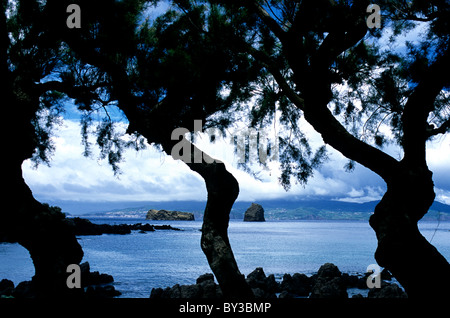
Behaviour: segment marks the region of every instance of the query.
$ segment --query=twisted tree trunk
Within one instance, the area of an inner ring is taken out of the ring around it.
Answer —
[[[450,293],[448,287],[450,283],[450,277],[446,274],[450,268],[448,261],[420,233],[417,222],[425,215],[434,200],[435,194],[433,188],[432,173],[424,167],[415,171],[408,169],[400,169],[398,174],[388,186],[388,190],[376,207],[375,212],[370,219],[370,225],[375,230],[378,241],[378,246],[375,256],[378,263],[389,270],[403,286],[409,297],[418,298],[448,297]]]
[[[254,296],[244,277],[240,272],[230,244],[227,232],[229,221],[229,215],[232,207],[239,194],[239,186],[237,181],[231,173],[226,169],[225,164],[212,158],[192,144],[183,137],[182,141],[194,149],[191,152],[191,161],[185,162],[190,169],[198,173],[204,180],[206,185],[208,196],[203,219],[201,243],[201,247],[218,282],[223,294],[227,298],[253,298]],[[173,141],[162,143],[163,148],[166,153],[171,153],[172,148],[176,143]],[[201,154],[202,159],[200,163],[195,163],[194,154]]]
[[[4,97],[6,117],[13,125],[2,125],[2,131],[4,136],[11,133],[10,128],[14,129],[13,138],[6,138],[4,146],[10,152],[4,159],[6,167],[4,177],[7,202],[0,224],[0,231],[11,241],[17,242],[26,248],[29,252],[35,267],[35,274],[32,280],[32,288],[36,297],[50,297],[79,294],[82,290],[69,289],[66,285],[67,274],[66,269],[69,264],[79,264],[83,256],[83,252],[77,240],[72,227],[60,210],[40,203],[33,196],[22,175],[22,162],[31,157],[36,147],[34,128],[31,123],[37,109],[38,98],[18,99],[12,94],[13,88],[6,89],[2,95]]]
[[[68,264],[79,264],[83,256],[83,251],[76,238],[73,228],[58,209],[52,208],[35,200],[30,189],[26,184],[21,174],[20,165],[14,172],[8,175],[7,180],[8,186],[7,197],[14,198],[2,221],[0,230],[9,240],[17,242],[28,250],[35,268],[35,273],[32,279],[32,293],[37,297],[81,296],[82,289],[69,289],[66,284],[67,275],[66,271]]]
[[[232,251],[227,234],[229,214],[239,192],[239,186],[232,174],[227,171],[225,165],[215,160],[184,139],[185,143],[194,148],[191,152],[191,162],[185,162],[191,170],[197,172],[205,180],[208,196],[204,216],[202,231],[201,247],[207,258],[209,264],[216,277],[225,298],[250,298],[254,297],[253,293],[240,272]],[[97,66],[110,74],[115,84],[114,96],[119,102],[118,107],[123,111],[129,122],[127,133],[132,134],[136,132],[145,137],[149,143],[155,143],[161,145],[164,151],[170,155],[173,147],[180,141],[171,140],[172,129],[184,124],[171,116],[171,103],[164,100],[155,105],[142,105],[132,93],[132,84],[123,66],[109,62],[87,48],[77,46],[77,50],[87,62]],[[187,115],[183,122],[192,124],[195,119]],[[198,159],[193,157],[201,154],[202,160],[198,163]]]
[[[227,232],[229,221],[229,215],[232,207],[239,194],[239,186],[237,181],[231,173],[227,171],[224,163],[217,162],[204,153],[202,153],[204,158],[202,164],[188,164],[191,170],[195,171],[201,175],[205,181],[208,194],[207,203],[205,209],[202,230],[201,247],[207,258],[208,262],[218,281],[224,296],[234,298],[252,298],[253,294],[243,275],[240,272],[231,247],[228,237]],[[205,163],[205,157],[207,161],[213,163]]]

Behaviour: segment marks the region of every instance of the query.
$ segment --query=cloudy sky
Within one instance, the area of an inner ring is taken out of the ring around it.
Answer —
[[[79,121],[73,105],[68,105],[62,127],[58,127],[53,138],[56,148],[50,166],[42,165],[35,169],[29,160],[23,163],[24,178],[39,201],[71,200],[83,202],[130,201],[206,200],[206,191],[203,179],[191,170],[182,162],[162,153],[151,146],[142,151],[127,150],[124,154],[125,161],[120,164],[122,175],[115,177],[111,168],[106,161],[98,161],[98,150],[93,146],[93,155],[89,158],[83,157]],[[350,174],[343,169],[348,160],[327,145],[329,160],[315,173],[306,186],[293,185],[288,193],[278,183],[279,171],[277,163],[271,163],[269,172],[255,166],[255,171],[261,170],[259,176],[261,180],[257,180],[237,167],[237,160],[234,150],[228,139],[209,144],[206,135],[197,139],[197,145],[208,154],[225,162],[227,168],[238,180],[240,187],[240,194],[237,200],[246,201],[277,198],[299,199],[320,198],[357,202],[362,202],[380,199],[385,191],[385,184],[380,177],[360,165]],[[440,136],[428,144],[428,160],[430,169],[434,172],[435,189],[438,201],[450,204],[450,137]],[[420,25],[395,43],[385,44],[388,50],[404,50],[406,40],[413,41],[419,38],[426,29],[425,25]],[[303,130],[308,136],[313,147],[322,145],[321,137],[306,123],[302,123]],[[168,4],[162,3],[159,7],[148,12],[151,20],[166,9]],[[391,144],[385,151],[397,159],[401,158],[401,151]],[[380,41],[387,41],[389,31]],[[121,127],[126,130],[126,122],[122,120]]]
[[[146,149],[138,152],[130,149],[124,152],[125,161],[120,164],[122,175],[115,177],[111,168],[105,160],[98,160],[98,151],[94,145],[92,157],[87,158],[82,155],[84,149],[81,143],[80,124],[75,118],[66,118],[57,129],[53,138],[56,148],[50,166],[41,165],[36,169],[30,161],[23,162],[24,178],[39,201],[71,200],[84,202],[119,201],[145,201],[206,200],[206,191],[203,179],[191,170],[182,162],[171,157],[149,145]],[[279,171],[277,162],[269,163],[270,171],[255,166],[255,171],[259,172],[260,181],[236,167],[238,159],[228,138],[210,145],[206,135],[200,135],[196,142],[198,146],[212,156],[225,162],[229,171],[236,177],[240,185],[240,194],[238,200],[245,201],[278,198],[300,199],[319,198],[358,202],[362,202],[381,199],[386,186],[380,177],[360,165],[351,173],[345,171],[344,166],[347,162],[346,158],[328,146],[329,160],[315,173],[306,186],[294,185],[288,193],[278,184]],[[450,204],[450,169],[448,163],[450,156],[450,138],[441,137],[429,144],[428,158],[430,169],[433,171],[438,201]],[[306,123],[302,124],[313,146],[321,146],[321,137]],[[402,153],[392,145],[387,151],[398,159]],[[119,124],[124,130],[127,124],[123,122]]]

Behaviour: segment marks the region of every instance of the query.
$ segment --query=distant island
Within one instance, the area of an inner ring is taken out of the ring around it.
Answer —
[[[264,214],[265,220],[351,220],[368,221],[375,208],[379,201],[373,201],[362,203],[346,202],[334,200],[299,200],[273,199],[271,200],[260,200],[257,202],[264,207]],[[67,201],[48,202],[52,205],[71,207],[68,211],[63,208],[63,212],[69,212],[68,215],[79,216],[86,218],[116,218],[145,219],[149,210],[184,211],[193,214],[194,220],[202,220],[206,202],[196,201],[171,201],[167,202],[163,201],[159,202],[154,201],[140,202],[93,203],[84,203]],[[430,221],[450,221],[450,206],[439,202],[435,201],[431,207],[429,212],[424,216],[423,220]],[[253,202],[245,201],[239,201],[234,204],[230,214],[230,219],[243,220],[245,212]],[[76,211],[83,211],[88,207],[96,212],[82,214]],[[76,209],[80,206],[80,210]]]
[[[156,210],[152,209],[147,212],[146,219],[149,220],[172,220],[189,221],[193,221],[195,220],[194,215],[193,213],[176,211],[160,210]]]

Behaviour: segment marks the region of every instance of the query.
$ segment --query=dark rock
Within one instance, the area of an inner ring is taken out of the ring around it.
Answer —
[[[200,286],[198,285],[183,285],[181,286],[180,287],[180,298],[192,299],[201,298],[202,296],[202,290]]]
[[[347,288],[359,287],[362,283],[365,289],[367,288],[366,279],[370,273],[361,278],[354,275],[342,274],[338,267],[331,263],[326,263],[320,267],[317,273],[309,277],[304,274],[296,273],[292,275],[288,274],[284,275],[281,284],[276,281],[273,274],[266,276],[262,267],[258,267],[246,277],[246,281],[251,288],[255,298],[276,298],[275,293],[280,293],[278,298],[296,298],[300,297],[321,298],[334,298],[339,299],[348,298]],[[163,288],[155,288],[151,290],[150,298],[158,299],[179,298],[203,298],[214,299],[223,297],[220,287],[215,283],[213,274],[208,273],[199,276],[194,285],[181,285],[177,284],[172,287]],[[372,289],[369,293],[369,298],[406,298],[407,296],[403,290],[395,284],[390,284],[382,281],[382,289]],[[356,294],[351,298],[363,298],[362,294]]]
[[[180,229],[172,227],[173,226],[167,225],[157,225],[153,226],[155,229],[160,230],[170,230],[181,231]]]
[[[274,275],[269,275],[267,278],[262,268],[258,267],[252,272],[247,276],[246,280],[248,284],[253,290],[253,292],[256,298],[272,298],[276,297],[275,293],[279,291],[279,285],[276,281]]]
[[[80,264],[79,267],[80,265],[80,271],[83,279],[83,275],[88,275],[90,271],[90,265],[87,261],[85,262]]]
[[[336,265],[330,263],[326,263],[321,266],[318,272],[317,277],[311,291],[310,298],[348,298],[345,282],[340,271]]]
[[[358,279],[358,282],[356,287],[359,289],[368,289],[367,282],[368,277],[373,273],[364,273],[364,275]]]
[[[368,298],[407,298],[407,294],[396,284],[394,283],[390,284],[382,281],[381,288],[376,288],[370,289],[368,294]]]
[[[98,224],[99,227],[101,232],[105,234],[119,234],[121,235],[130,234],[131,232],[130,226],[126,224],[113,225],[105,224]]]
[[[172,287],[168,287],[164,289],[160,288],[155,288],[151,290],[150,298],[155,299],[171,299],[176,298],[197,299],[204,298],[211,299],[215,299],[220,298],[223,296],[219,286],[214,282],[214,278],[213,274],[203,274],[197,279],[197,283],[193,285],[181,285],[177,284]]]
[[[144,224],[140,223],[136,223],[138,224],[127,225],[129,226],[131,230],[135,230],[141,232],[139,233],[144,233],[150,231],[155,231],[155,228],[151,225],[147,223]]]
[[[309,298],[348,298],[346,287],[341,277],[336,277],[331,279],[322,278],[318,278],[315,285],[313,287]]]
[[[290,293],[285,290],[281,292],[279,296],[280,299],[284,298],[287,299],[294,298],[297,296],[295,295]]]
[[[76,217],[68,220],[71,223],[75,230],[75,235],[79,236],[88,235],[116,234],[124,235],[129,234],[133,231],[139,231],[140,233],[151,232],[156,230],[173,230],[180,231],[180,229],[173,227],[169,225],[158,225],[154,226],[148,223],[126,224],[111,225],[107,224],[97,224],[93,223],[86,219]]]
[[[6,279],[2,279],[0,282],[0,297],[11,296],[14,290],[14,283],[10,280]]]
[[[260,288],[265,289],[266,285],[266,276],[262,268],[260,267],[259,267],[249,274],[248,275],[246,279],[247,282],[251,288]]]
[[[317,274],[319,278],[323,278],[330,279],[337,277],[341,277],[342,274],[341,273],[337,266],[331,263],[326,263],[320,267]]]
[[[150,298],[157,299],[161,299],[163,294],[163,289],[161,288],[154,288],[151,290],[150,297]]]
[[[310,278],[303,274],[296,273],[292,276],[286,273],[283,277],[283,280],[280,287],[282,291],[285,291],[290,294],[302,297],[308,296],[311,290],[311,278]]]
[[[181,298],[181,293],[180,286],[178,283],[171,288],[166,288],[163,293],[163,298],[167,298],[172,299]]]
[[[262,206],[258,204],[254,203],[251,204],[251,205],[246,211],[244,215],[244,221],[253,222],[263,222],[265,221],[264,214],[264,210]]]
[[[267,290],[272,293],[275,293],[280,291],[280,284],[275,280],[275,276],[272,274],[271,274],[266,278],[266,282]]]
[[[152,210],[154,209],[147,211],[146,219],[155,220],[174,220],[193,221],[194,219],[194,214],[192,213],[175,211],[159,210]]]
[[[16,298],[34,298],[36,297],[36,293],[33,287],[33,285],[32,281],[24,281],[19,283],[12,293],[12,296]]]
[[[217,284],[215,284],[214,280],[206,280],[198,284],[201,286],[202,294],[201,298],[210,299],[214,299],[221,298],[223,297],[222,292],[220,288]]]
[[[95,224],[86,219],[76,217],[68,220],[74,225],[75,231],[75,235],[81,236],[82,235],[92,235],[113,234],[130,234],[131,232],[130,226],[125,224],[116,225],[102,224]]]
[[[114,282],[113,276],[106,274],[102,274],[97,271],[91,272],[90,269],[90,265],[88,262],[80,263],[81,283],[82,287],[86,289],[85,295],[89,298],[106,298],[115,297],[122,294],[119,291],[115,290],[114,286],[110,285]]]
[[[354,288],[358,287],[360,278],[358,276],[354,275],[350,275],[346,273],[343,273],[342,276],[343,281],[345,285],[348,288]]]
[[[211,273],[207,273],[202,275],[201,275],[197,278],[196,283],[199,284],[204,283],[202,282],[212,281],[214,284],[214,275]]]
[[[391,280],[393,276],[392,275],[385,267],[381,272],[381,279],[384,280]]]
[[[255,298],[267,298],[266,295],[265,291],[259,288],[252,288],[252,292],[253,292]]]
[[[83,283],[83,280],[82,283],[86,285],[84,286],[93,285],[100,285],[109,284],[113,282],[114,282],[114,280],[112,276],[107,274],[101,274],[97,271],[93,271],[95,272],[91,272],[86,278],[86,281]]]
[[[16,243],[17,241],[18,240],[4,232],[0,231],[0,243],[4,243],[2,242],[9,243]]]
[[[0,282],[0,291],[2,291],[9,288],[14,288],[14,283],[10,280],[6,279],[2,279]]]
[[[117,291],[112,285],[108,285],[104,286],[91,286],[87,287],[86,292],[86,297],[91,298],[110,298],[115,297],[121,295],[121,292]]]
[[[97,271],[91,272],[90,270],[90,266],[88,262],[83,262],[85,263],[80,264],[81,277],[81,281],[82,287],[86,287],[92,285],[103,285],[112,283],[114,280],[112,276],[107,274],[101,274]]]

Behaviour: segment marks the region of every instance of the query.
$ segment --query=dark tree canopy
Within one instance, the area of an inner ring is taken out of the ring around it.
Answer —
[[[326,157],[325,147],[312,150],[299,124],[299,118],[304,116],[303,101],[308,96],[310,76],[321,77],[328,87],[323,95],[333,115],[348,132],[369,145],[380,148],[387,143],[395,142],[408,150],[405,105],[433,64],[437,92],[429,108],[422,138],[426,140],[449,131],[448,100],[448,81],[437,73],[445,68],[448,48],[448,2],[399,1],[382,3],[382,29],[366,30],[367,2],[327,1],[254,1],[241,2],[231,1],[174,1],[175,6],[152,22],[145,18],[145,13],[154,2],[148,1],[131,1],[117,2],[104,0],[95,4],[80,2],[83,12],[83,28],[74,30],[64,29],[66,1],[48,1],[44,6],[38,1],[25,4],[20,1],[9,5],[7,27],[10,32],[8,39],[8,65],[19,95],[34,94],[39,97],[38,109],[34,119],[36,150],[33,156],[35,162],[48,162],[53,146],[50,138],[52,125],[57,124],[68,98],[72,99],[82,112],[82,138],[88,155],[87,131],[95,113],[103,120],[95,130],[102,158],[107,158],[116,172],[125,146],[143,147],[142,138],[126,144],[114,130],[114,124],[108,113],[108,106],[117,104],[125,90],[117,83],[120,76],[125,77],[134,105],[153,114],[147,118],[155,127],[154,143],[158,143],[158,134],[167,134],[177,127],[186,127],[193,131],[193,119],[202,119],[205,127],[217,127],[223,131],[235,121],[232,114],[248,112],[251,127],[264,127],[272,125],[278,111],[281,127],[279,131],[280,162],[282,168],[281,183],[289,189],[292,176],[303,184]],[[380,37],[391,31],[391,42],[418,25],[423,29],[423,36],[407,43],[404,51],[393,51],[386,47],[389,43],[380,44]],[[114,83],[110,72],[105,71],[112,65],[125,70]],[[348,156],[350,169],[357,159],[353,156]],[[327,66],[322,70],[313,68],[320,62]],[[132,122],[128,132],[134,133]],[[412,128],[412,140],[416,134]]]
[[[31,157],[37,162],[48,162],[53,148],[50,137],[66,102],[71,99],[82,113],[82,139],[89,155],[88,129],[98,115],[101,119],[95,130],[101,158],[106,158],[117,173],[123,148],[131,146],[139,150],[143,145],[141,135],[168,153],[173,145],[169,135],[178,126],[193,131],[194,120],[202,119],[203,127],[215,127],[223,131],[241,117],[248,118],[249,127],[263,128],[276,123],[279,127],[279,159],[282,170],[280,182],[288,190],[292,180],[305,184],[326,157],[326,147],[312,149],[303,131],[300,118],[306,120],[322,137],[324,142],[340,152],[349,159],[348,170],[358,162],[385,179],[388,190],[369,221],[378,237],[377,262],[391,270],[411,295],[422,295],[424,290],[438,289],[439,276],[415,279],[411,263],[431,273],[448,272],[449,264],[418,232],[417,223],[428,210],[435,197],[432,178],[426,162],[426,141],[450,131],[449,93],[450,39],[450,5],[448,1],[403,0],[377,2],[382,9],[381,28],[369,29],[367,22],[369,1],[328,0],[200,1],[174,0],[170,9],[153,21],[146,19],[146,10],[159,1],[128,0],[77,1],[82,9],[82,28],[66,29],[67,7],[72,1],[41,1],[2,1],[2,35],[4,44],[1,59],[7,85],[8,99],[7,118],[14,118],[21,128],[9,146],[21,146],[13,155],[22,160]],[[212,197],[217,196],[209,207],[213,223],[220,219],[221,228],[212,226],[207,234],[219,232],[221,246],[230,246],[226,233],[229,212],[238,192],[236,181],[223,166],[203,163],[188,166],[203,176]],[[109,113],[110,106],[118,107],[129,120],[128,133],[134,136],[133,142],[125,142],[115,130],[115,124]],[[414,28],[420,28],[423,34],[405,44],[404,50],[393,50],[388,47]],[[382,149],[387,143],[397,143],[403,151],[402,158],[394,158]],[[237,265],[230,270],[238,274]]]

